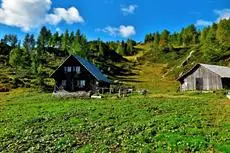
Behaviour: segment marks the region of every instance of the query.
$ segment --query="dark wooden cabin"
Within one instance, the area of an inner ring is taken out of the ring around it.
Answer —
[[[178,78],[178,82],[179,80],[181,84],[180,89],[182,91],[192,90],[207,91],[211,91],[225,89],[230,89],[230,68],[228,67],[214,65],[202,64],[198,64],[189,71]]]
[[[83,91],[93,91],[97,90],[101,88],[107,88],[110,86],[110,82],[108,78],[104,76],[100,70],[94,65],[85,59],[79,56],[75,56],[71,55],[58,67],[50,77],[55,79],[56,85],[54,90],[63,89],[70,92]]]

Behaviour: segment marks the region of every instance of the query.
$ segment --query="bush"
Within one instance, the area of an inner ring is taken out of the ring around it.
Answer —
[[[17,77],[13,77],[12,80],[12,88],[14,88],[23,87],[24,85],[22,81],[18,78]]]

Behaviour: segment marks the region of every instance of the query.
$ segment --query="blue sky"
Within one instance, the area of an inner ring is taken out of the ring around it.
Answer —
[[[63,32],[66,28],[70,31],[75,31],[79,28],[87,37],[90,40],[97,39],[99,38],[106,41],[111,40],[120,40],[130,38],[138,41],[142,41],[146,33],[160,31],[167,29],[172,32],[177,31],[190,24],[195,24],[199,29],[221,19],[230,17],[230,0],[195,0],[191,1],[185,0],[123,0],[45,0],[0,0],[1,5],[0,12],[0,37],[8,33],[17,34],[21,40],[27,32],[37,35],[41,26],[45,25],[54,32],[56,31]]]

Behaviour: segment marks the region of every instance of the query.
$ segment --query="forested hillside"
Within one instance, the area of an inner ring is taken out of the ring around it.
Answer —
[[[221,21],[203,29],[197,29],[194,25],[190,25],[178,32],[171,33],[167,30],[147,34],[143,43],[138,43],[130,39],[121,42],[117,41],[105,42],[99,39],[94,41],[88,41],[86,36],[78,30],[71,32],[67,30],[63,33],[51,33],[51,31],[45,27],[42,27],[37,38],[32,34],[26,34],[24,40],[18,40],[17,36],[13,34],[7,34],[1,39],[0,46],[0,86],[10,88],[39,86],[45,89],[51,88],[53,83],[49,76],[58,66],[64,58],[71,54],[83,56],[98,66],[102,70],[112,78],[117,72],[122,71],[122,63],[128,62],[122,56],[131,56],[141,52],[143,53],[141,57],[135,58],[136,62],[140,62],[147,61],[153,63],[163,63],[168,65],[165,71],[165,76],[169,75],[175,78],[179,76],[180,73],[186,70],[198,62],[223,65],[229,66],[230,56],[230,19],[228,20],[221,20]],[[120,68],[116,66],[120,64]]]
[[[157,33],[151,33],[146,35],[145,40],[145,44],[148,44],[143,46],[148,51],[144,57],[153,62],[161,63],[165,63],[169,64],[167,74],[173,74],[176,78],[181,72],[185,71],[192,66],[199,62],[203,63],[216,64],[221,65],[230,66],[229,62],[230,60],[230,20],[222,20],[218,23],[214,23],[212,26],[206,27],[203,29],[198,29],[193,25],[189,25],[188,27],[184,28],[179,32],[171,33],[167,30],[165,30],[160,33],[156,32]]]
[[[52,79],[49,79],[49,75],[54,71],[65,58],[70,55],[79,55],[86,58],[96,65],[102,70],[106,73],[112,76],[113,74],[118,72],[119,68],[115,67],[115,63],[121,63],[126,60],[121,55],[133,55],[135,52],[133,48],[136,44],[136,42],[132,40],[127,40],[127,42],[104,42],[100,40],[88,41],[85,35],[81,34],[80,29],[75,32],[69,32],[67,29],[63,34],[55,33],[51,33],[51,31],[45,27],[42,27],[39,34],[38,38],[36,39],[33,34],[26,34],[26,35],[22,43],[18,40],[16,35],[10,34],[6,35],[1,39],[0,46],[0,56],[1,60],[0,67],[0,86],[13,88],[22,87],[28,87],[32,86],[37,87],[41,87],[45,89],[51,88],[53,84]]]

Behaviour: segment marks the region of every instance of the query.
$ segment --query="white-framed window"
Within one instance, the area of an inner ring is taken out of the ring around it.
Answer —
[[[67,67],[64,67],[64,73],[67,73]]]
[[[64,67],[64,72],[67,73],[72,72],[72,67],[70,66],[66,67]]]
[[[73,72],[76,72],[78,75],[80,72],[80,66],[73,66]]]
[[[66,87],[66,83],[67,81],[66,80],[62,80],[61,86],[62,85],[64,87]]]
[[[79,75],[80,71],[80,66],[77,66],[76,69],[76,73],[78,73]]]
[[[76,67],[76,73],[79,74],[80,72],[80,66],[76,66],[75,69]]]
[[[86,84],[86,81],[84,80],[79,80],[78,79],[77,84],[79,88],[84,88]]]
[[[71,72],[72,71],[72,67],[70,66],[67,67],[67,72]]]

